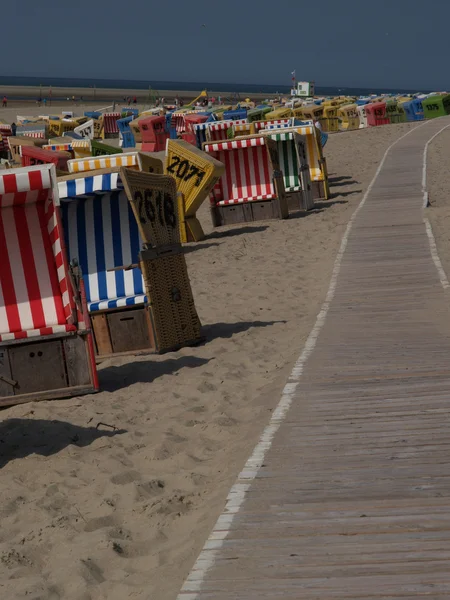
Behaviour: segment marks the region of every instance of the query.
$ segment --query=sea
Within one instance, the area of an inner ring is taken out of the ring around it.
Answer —
[[[106,88],[126,89],[159,90],[179,90],[196,92],[205,89],[211,92],[218,91],[233,94],[245,94],[250,95],[254,93],[280,94],[285,95],[290,93],[290,84],[285,85],[228,83],[212,82],[149,81],[135,80],[70,78],[50,77],[32,77],[0,76],[0,86],[28,86],[84,88],[95,88],[99,89]],[[400,94],[415,93],[419,90],[413,90],[386,88],[342,87],[316,86],[316,94],[328,96],[343,95],[360,96],[385,93]],[[420,90],[425,94],[428,90]],[[19,96],[14,99],[21,99]]]

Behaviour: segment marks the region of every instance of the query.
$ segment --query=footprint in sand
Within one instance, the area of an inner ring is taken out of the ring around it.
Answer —
[[[121,485],[125,485],[140,480],[141,476],[139,472],[135,471],[128,471],[112,476],[110,480],[114,484]]]
[[[109,527],[113,526],[117,524],[115,519],[113,515],[104,516],[92,519],[87,522],[84,529],[87,532],[92,532],[102,528]]]

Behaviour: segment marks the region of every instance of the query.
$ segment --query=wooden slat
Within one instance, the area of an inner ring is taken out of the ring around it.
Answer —
[[[450,350],[450,308],[434,265],[423,221],[422,162],[424,144],[447,123],[442,119],[418,128],[392,148],[367,201],[356,218],[342,262],[335,295],[316,346],[306,366],[291,409],[279,429],[255,479],[250,478],[244,502],[231,521],[229,513],[221,516],[178,599],[183,600],[220,600],[239,599],[351,600],[450,599]],[[238,483],[246,484],[245,468]]]

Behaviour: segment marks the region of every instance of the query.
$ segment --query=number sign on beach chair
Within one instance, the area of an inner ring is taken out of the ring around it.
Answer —
[[[196,217],[196,213],[226,169],[219,161],[185,141],[177,140],[168,140],[167,145],[165,173],[174,177],[177,186],[179,215],[180,235],[182,242],[197,241],[204,239],[204,233],[200,223]]]
[[[98,387],[92,340],[83,292],[77,288],[68,263],[60,221],[55,167],[51,164],[9,170],[0,177],[0,406],[34,400],[58,398],[94,392]]]
[[[241,139],[205,144],[203,149],[225,165],[225,173],[213,189],[211,197],[211,213],[214,226],[277,218],[288,218],[288,210],[282,174],[280,170],[278,153],[276,143],[262,136],[250,136]]]
[[[149,311],[154,330],[156,347],[161,351],[172,350],[183,346],[197,344],[202,341],[201,326],[196,310],[184,255],[180,240],[180,231],[175,180],[171,177],[143,173],[122,168],[120,172],[138,225],[144,248],[140,253],[140,266],[144,279],[149,305]]]
[[[311,180],[307,158],[307,141],[306,136],[302,136],[298,134],[293,130],[289,131],[271,131],[266,134],[268,138],[276,142],[279,156],[279,163],[283,175],[289,211],[300,210],[309,210],[314,208]]]

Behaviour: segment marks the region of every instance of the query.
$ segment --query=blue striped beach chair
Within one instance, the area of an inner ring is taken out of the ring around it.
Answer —
[[[147,299],[142,273],[139,267],[139,252],[142,245],[137,223],[121,181],[117,168],[73,174],[68,177],[59,178],[58,184],[66,246],[70,262],[76,260],[81,268],[86,291],[87,305],[91,317],[98,356],[103,356],[139,350],[154,351],[153,340],[146,311]],[[129,339],[124,339],[123,328],[130,331]]]

